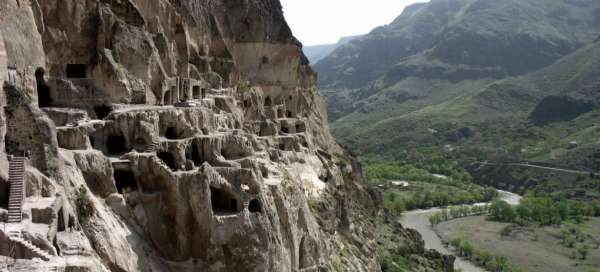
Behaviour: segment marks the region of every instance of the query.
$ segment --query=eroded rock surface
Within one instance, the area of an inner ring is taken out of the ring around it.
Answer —
[[[373,231],[375,221],[367,219],[379,213],[378,200],[359,184],[359,166],[334,142],[328,131],[324,103],[315,88],[316,78],[284,19],[278,0],[220,1],[155,0],[45,1],[5,0],[0,13],[0,77],[6,92],[7,122],[1,122],[0,135],[8,125],[5,148],[9,154],[28,157],[25,178],[24,220],[18,224],[2,223],[15,231],[3,234],[0,255],[16,258],[16,262],[0,262],[12,271],[47,271],[55,268],[75,271],[380,271]],[[0,177],[5,180],[8,164],[0,159]],[[0,179],[0,196],[7,198],[7,183]]]

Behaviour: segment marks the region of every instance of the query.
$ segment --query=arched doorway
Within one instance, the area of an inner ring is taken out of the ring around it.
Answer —
[[[172,96],[172,92],[170,91],[166,91],[168,92],[165,92],[163,99],[163,104],[166,105],[172,105],[173,103]]]
[[[52,97],[51,99],[50,89],[47,85],[44,76],[45,78],[45,70],[40,67],[36,69],[35,73],[37,89],[38,103],[39,107],[50,107],[52,103]]]

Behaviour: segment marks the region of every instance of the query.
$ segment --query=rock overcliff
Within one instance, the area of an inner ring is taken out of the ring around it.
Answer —
[[[216,1],[166,0],[69,0],[43,1],[3,0],[0,9],[0,82],[4,82],[0,101],[6,108],[6,118],[1,114],[0,137],[6,132],[6,142],[1,142],[0,195],[3,227],[0,250],[2,265],[12,271],[314,271],[379,271],[374,230],[380,210],[377,194],[358,183],[361,168],[334,141],[328,131],[324,102],[315,89],[316,77],[286,23],[278,0]],[[397,225],[397,229],[413,245],[405,254],[426,257],[421,239]],[[447,260],[436,254],[430,267],[447,267]],[[8,163],[4,151],[12,156]],[[25,167],[18,165],[24,157]]]

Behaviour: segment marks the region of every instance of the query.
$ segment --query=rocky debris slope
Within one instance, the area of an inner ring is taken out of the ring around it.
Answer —
[[[358,183],[360,169],[334,142],[328,131],[324,103],[315,88],[316,77],[284,20],[279,2],[271,0],[229,1],[142,0],[58,1],[30,1],[6,0],[0,12],[0,28],[6,47],[0,46],[0,64],[4,85],[8,131],[4,148],[7,153],[28,156],[25,174],[25,199],[22,222],[9,225],[20,230],[25,241],[50,260],[43,262],[31,255],[23,245],[3,236],[0,254],[14,261],[2,262],[12,271],[46,271],[57,269],[84,271],[376,271],[380,269],[375,250],[373,218],[380,209],[369,191]],[[7,198],[8,191],[0,191],[0,196]]]

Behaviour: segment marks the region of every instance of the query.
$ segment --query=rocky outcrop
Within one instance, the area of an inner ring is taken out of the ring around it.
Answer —
[[[366,189],[359,185],[359,169],[334,141],[328,131],[324,104],[315,87],[316,78],[284,19],[279,1],[271,0],[197,2],[181,0],[67,1],[7,1],[8,10],[2,10],[0,30],[10,33],[16,39],[6,39],[9,65],[14,70],[15,80],[7,85],[9,127],[6,146],[10,153],[28,155],[24,220],[18,227],[29,244],[48,250],[50,262],[42,264],[17,262],[10,269],[17,271],[47,271],[51,268],[84,271],[305,271],[328,270],[378,271],[379,267],[369,218],[380,209]],[[6,248],[0,254],[19,259],[31,257]]]

